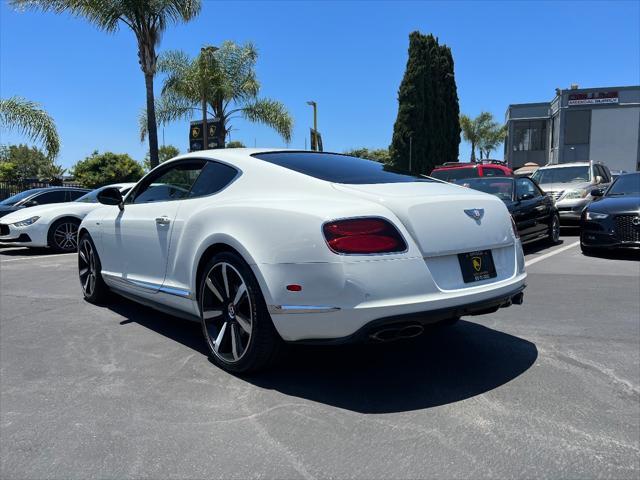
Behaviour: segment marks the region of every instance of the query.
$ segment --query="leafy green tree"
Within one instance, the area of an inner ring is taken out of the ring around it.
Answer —
[[[15,129],[31,140],[42,142],[49,158],[52,159],[58,155],[60,147],[60,141],[54,121],[40,105],[34,102],[16,96],[5,99],[0,99],[0,127],[10,130]]]
[[[0,151],[0,180],[7,181],[20,182],[30,179],[44,180],[48,181],[60,178],[66,170],[53,163],[52,159],[36,147],[31,147],[21,144],[19,145],[12,145],[3,147]]]
[[[180,150],[176,147],[172,145],[164,145],[159,148],[159,163],[162,163],[175,157],[180,154]],[[143,163],[144,170],[151,170],[150,157],[149,152],[148,152]]]
[[[88,188],[96,188],[107,184],[123,182],[136,182],[143,176],[144,171],[141,165],[126,154],[118,154],[110,152],[106,152],[101,154],[95,150],[91,155],[75,164],[72,171],[76,181]]]
[[[251,44],[240,45],[226,40],[218,50],[209,46],[203,48],[198,56],[192,59],[183,51],[169,51],[160,56],[158,70],[166,74],[161,95],[156,106],[158,121],[164,124],[180,119],[188,119],[203,113],[202,99],[205,99],[206,114],[219,119],[222,127],[216,130],[217,145],[224,146],[227,134],[231,127],[230,121],[241,116],[249,121],[265,124],[278,132],[286,142],[290,142],[293,125],[292,118],[283,104],[275,100],[259,97],[260,85],[256,77],[255,66],[257,59],[257,49]],[[147,136],[147,115],[144,111],[140,118],[141,141]]]
[[[439,44],[438,39],[431,35],[424,35],[418,32],[411,32],[409,39],[409,49],[406,70],[398,92],[398,113],[394,128],[390,152],[392,165],[408,170],[410,163],[412,172],[429,174],[435,165],[448,161],[457,161],[460,141],[459,108],[454,72],[453,58],[450,50],[447,46]]]
[[[500,125],[496,123],[489,129],[481,140],[478,146],[480,151],[481,157],[482,158],[484,153],[484,158],[488,159],[492,151],[496,150],[502,144],[503,144],[507,134],[507,125]]]
[[[241,141],[236,141],[238,140],[234,141],[231,141],[226,144],[226,148],[244,148],[246,147],[244,143]]]
[[[353,149],[343,152],[347,155],[353,156],[357,157],[376,161],[384,164],[390,163],[391,159],[390,154],[388,149],[369,149],[364,147],[362,148]]]
[[[11,0],[11,4],[18,8],[67,13],[85,19],[100,29],[110,33],[118,30],[120,24],[124,24],[134,32],[137,42],[139,63],[144,74],[146,90],[147,120],[147,130],[149,134],[150,162],[153,167],[159,163],[156,117],[154,109],[154,99],[153,82],[156,71],[157,58],[156,49],[168,24],[188,21],[198,15],[201,9],[201,0]]]
[[[470,160],[475,162],[476,158],[475,148],[478,147],[480,154],[480,159],[482,159],[484,154],[485,158],[488,158],[489,153],[497,148],[504,140],[506,133],[505,127],[496,122],[491,113],[484,111],[474,118],[464,115],[460,115],[460,125],[464,139],[471,144],[471,153]]]

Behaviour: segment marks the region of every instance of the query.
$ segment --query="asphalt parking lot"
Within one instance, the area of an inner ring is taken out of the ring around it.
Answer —
[[[640,263],[628,255],[603,258],[582,256],[574,233],[566,231],[559,246],[527,248],[529,280],[524,303],[484,317],[469,317],[449,329],[437,328],[415,341],[376,346],[344,347],[299,347],[289,350],[275,370],[250,378],[235,378],[209,363],[199,325],[166,316],[124,300],[105,309],[83,302],[77,278],[75,256],[11,248],[0,249],[0,362],[1,478],[34,478],[458,478],[511,477],[530,478],[637,478],[640,473]]]

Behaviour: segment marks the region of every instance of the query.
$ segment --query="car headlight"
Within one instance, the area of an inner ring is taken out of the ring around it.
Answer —
[[[587,195],[587,190],[581,189],[577,189],[575,190],[571,190],[566,193],[563,197],[563,199],[578,199],[585,198]]]
[[[601,220],[607,218],[610,214],[587,211],[586,214],[586,220]]]
[[[27,219],[17,222],[13,223],[14,226],[19,227],[23,227],[31,225],[37,221],[40,217],[38,216],[34,216]]]

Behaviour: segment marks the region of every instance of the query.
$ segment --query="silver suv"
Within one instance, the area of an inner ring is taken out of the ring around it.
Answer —
[[[582,211],[593,199],[590,192],[594,187],[605,188],[610,184],[612,179],[610,171],[604,164],[597,162],[577,162],[543,166],[535,172],[532,177],[546,193],[550,195],[555,200],[562,224],[577,224],[580,220]]]

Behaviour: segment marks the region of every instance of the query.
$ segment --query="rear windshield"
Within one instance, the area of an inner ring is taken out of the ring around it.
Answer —
[[[370,184],[416,182],[427,182],[432,180],[405,172],[375,161],[345,155],[319,152],[266,152],[252,155],[253,157],[306,175],[333,183],[350,184]]]
[[[447,169],[437,170],[433,171],[430,176],[436,178],[440,180],[449,181],[466,178],[472,178],[479,177],[478,170],[477,168],[453,168]]]

